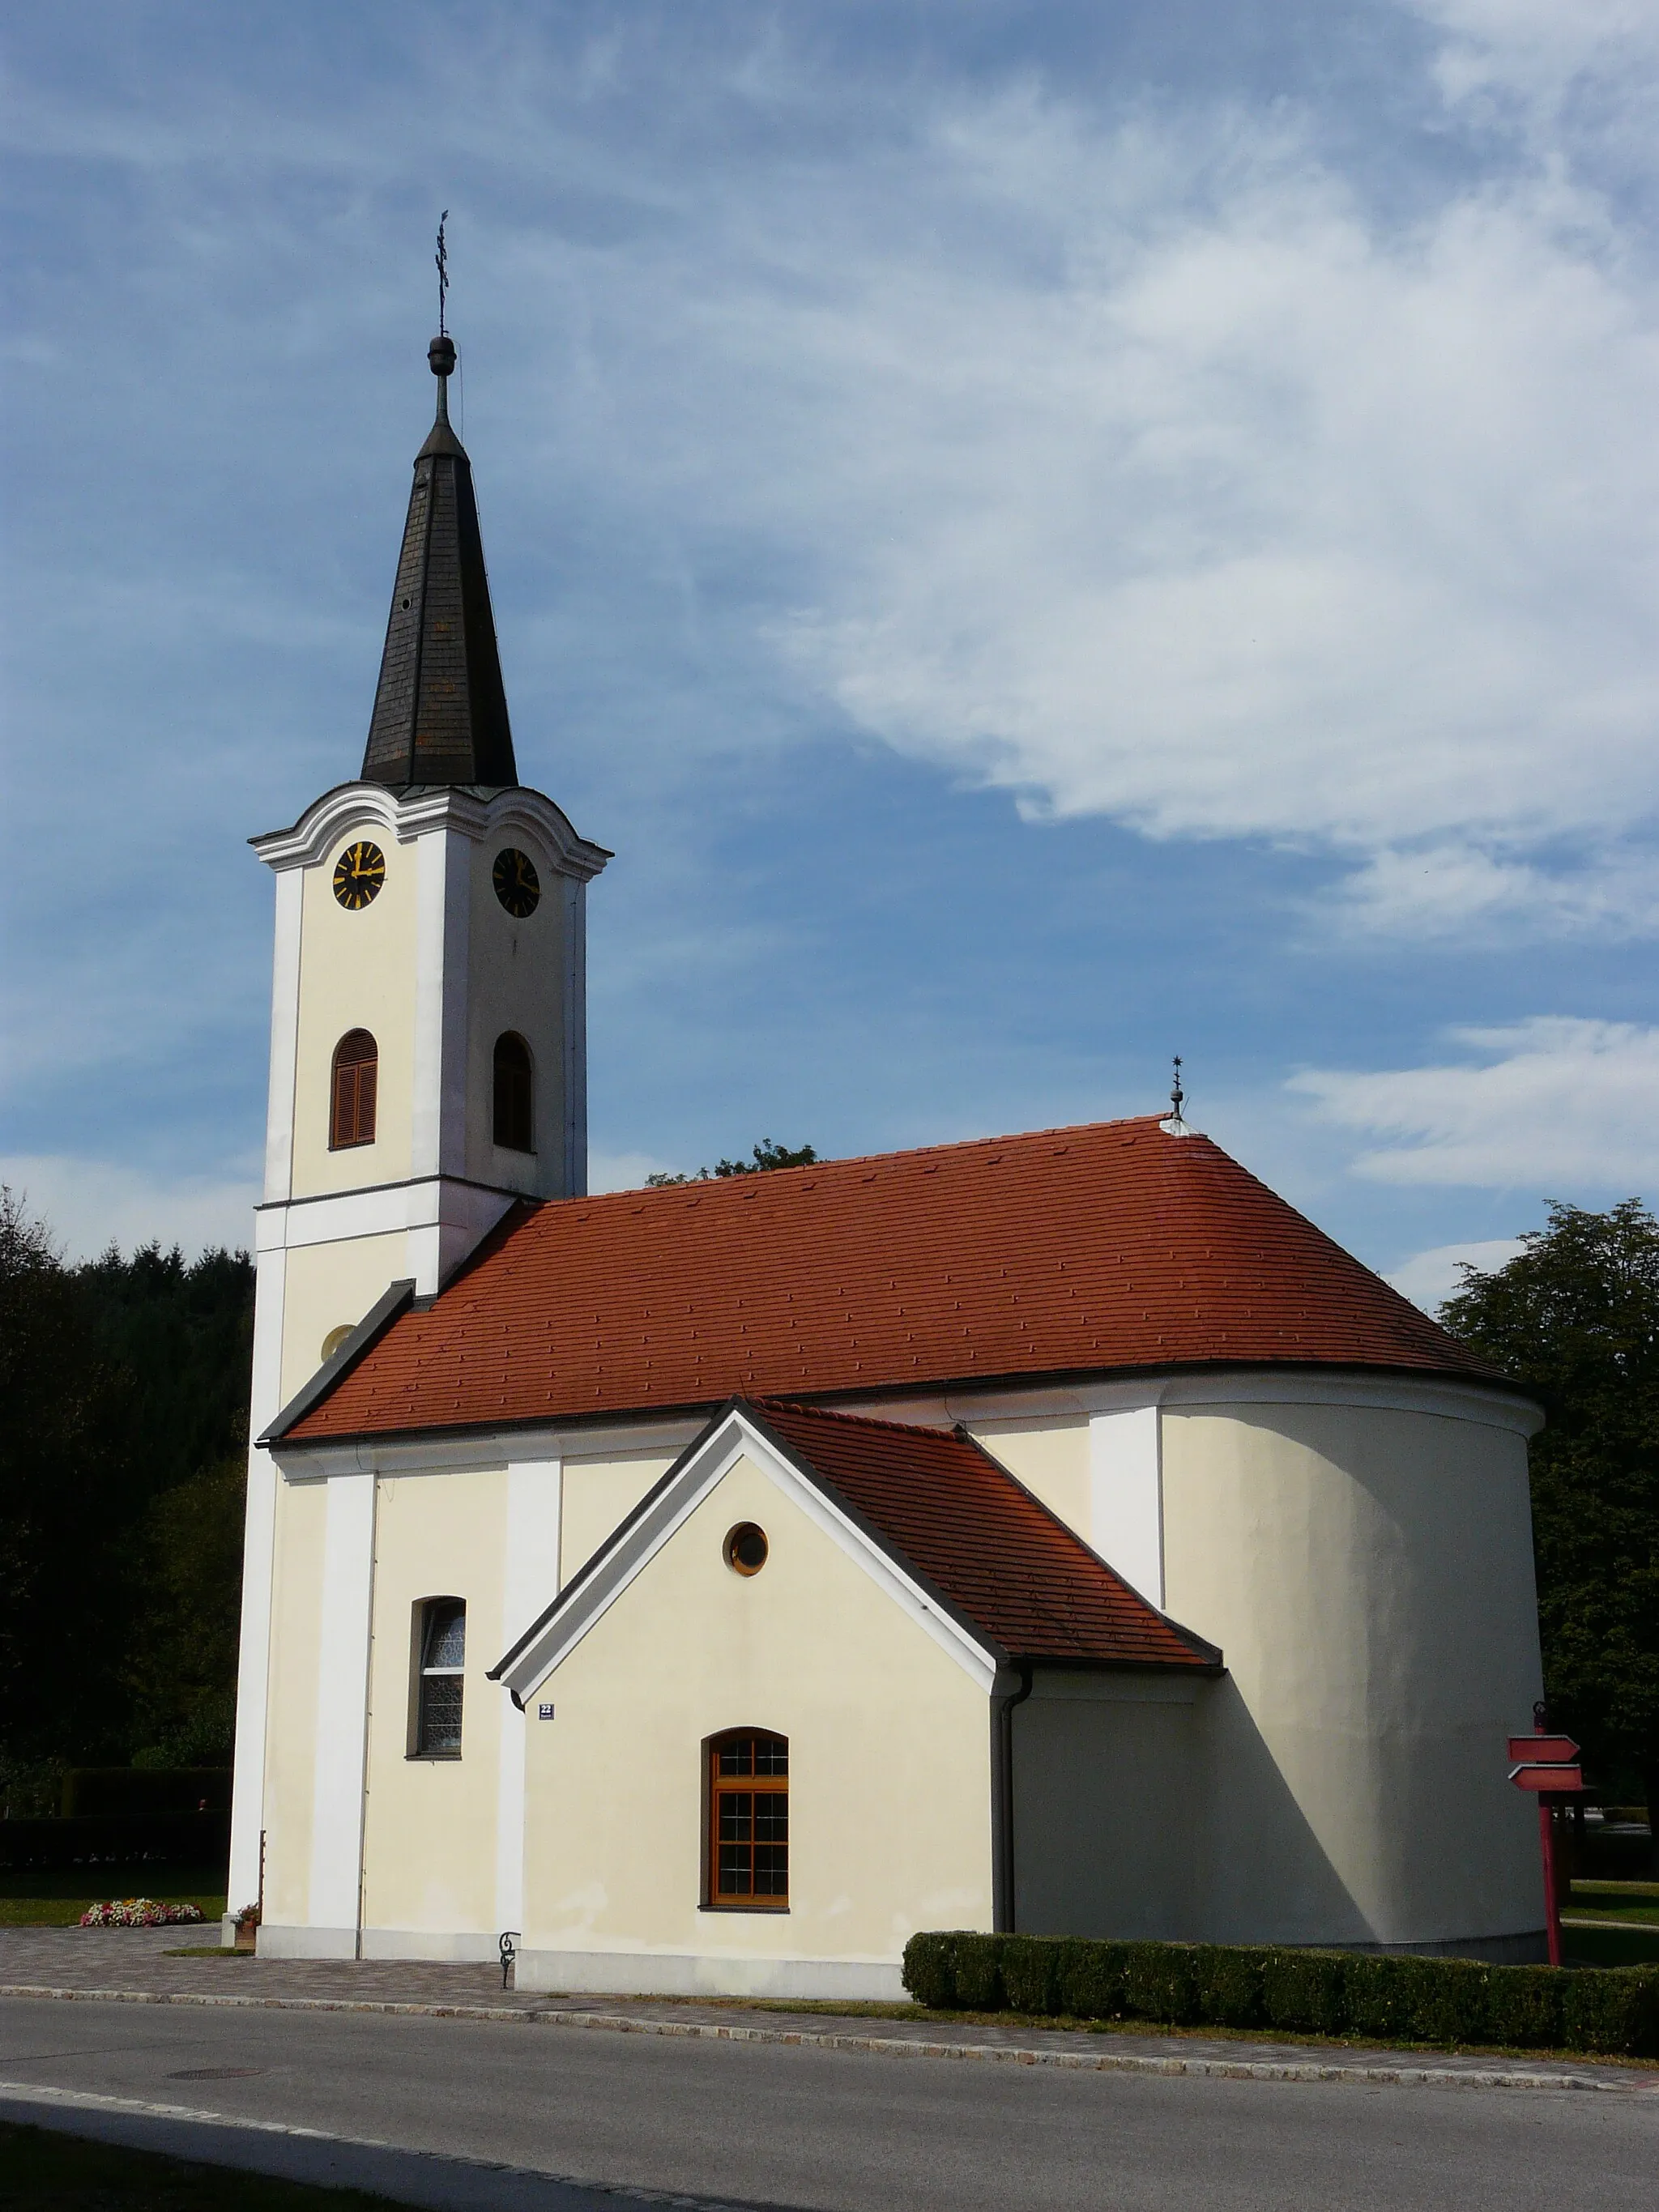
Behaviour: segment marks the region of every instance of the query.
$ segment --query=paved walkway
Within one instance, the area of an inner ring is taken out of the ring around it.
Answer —
[[[498,1966],[418,1962],[263,1960],[243,1954],[190,1959],[166,1955],[210,1929],[73,1929],[0,1928],[0,1997],[118,1997],[130,2002],[426,2014],[642,2033],[820,2045],[899,2056],[937,2057],[1130,2072],[1210,2075],[1241,2078],[1601,2090],[1659,2096],[1659,2069],[1544,2054],[1524,2057],[1383,2050],[1196,2034],[1164,2035],[748,2008],[732,2002],[586,1995],[564,1997],[502,1989]]]

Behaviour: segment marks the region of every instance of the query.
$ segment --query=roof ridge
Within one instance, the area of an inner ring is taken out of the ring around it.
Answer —
[[[838,1156],[785,1169],[745,1169],[734,1176],[687,1178],[684,1182],[625,1186],[617,1189],[542,1201],[544,1205],[563,1206],[592,1205],[624,1198],[653,1199],[674,1194],[703,1193],[763,1180],[768,1184],[780,1184],[787,1178],[811,1176],[826,1172],[924,1158],[931,1154],[963,1154],[1001,1145],[1036,1143],[1046,1139],[1088,1136],[1108,1131],[1160,1127],[1164,1116],[1150,1114],[951,1140],[881,1152]],[[1207,1133],[1194,1132],[1182,1143],[1200,1143],[1231,1159]]]

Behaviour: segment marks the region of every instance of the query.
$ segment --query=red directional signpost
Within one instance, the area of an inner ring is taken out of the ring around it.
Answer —
[[[1512,1736],[1508,1740],[1509,1757],[1513,1763],[1509,1778],[1516,1788],[1537,1794],[1546,1905],[1549,1963],[1559,1967],[1562,1963],[1555,1857],[1554,1815],[1557,1806],[1586,1790],[1578,1762],[1580,1747],[1567,1736],[1547,1733],[1542,1705],[1535,1708],[1535,1731],[1530,1736]]]

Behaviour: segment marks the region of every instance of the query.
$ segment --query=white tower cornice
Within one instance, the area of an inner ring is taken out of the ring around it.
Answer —
[[[337,786],[313,802],[291,827],[263,834],[247,841],[260,858],[276,872],[318,865],[344,830],[372,823],[401,843],[436,830],[452,830],[477,843],[518,827],[538,835],[560,872],[585,883],[599,874],[613,854],[579,835],[557,804],[530,787],[513,786],[490,790],[475,787],[432,786],[398,792],[380,784],[360,781]]]

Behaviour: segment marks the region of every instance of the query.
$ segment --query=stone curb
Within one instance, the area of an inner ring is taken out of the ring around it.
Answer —
[[[994,2045],[718,2023],[642,2019],[625,2014],[383,2000],[268,1996],[0,1984],[0,1997],[434,2017],[529,2025],[553,2025],[628,2033],[823,2049],[878,2055],[962,2060],[1126,2074],[1358,2085],[1589,2091],[1659,2095],[1659,2075],[1619,2079],[1568,2073],[1223,2058],[1066,2051],[1030,2046]]]

